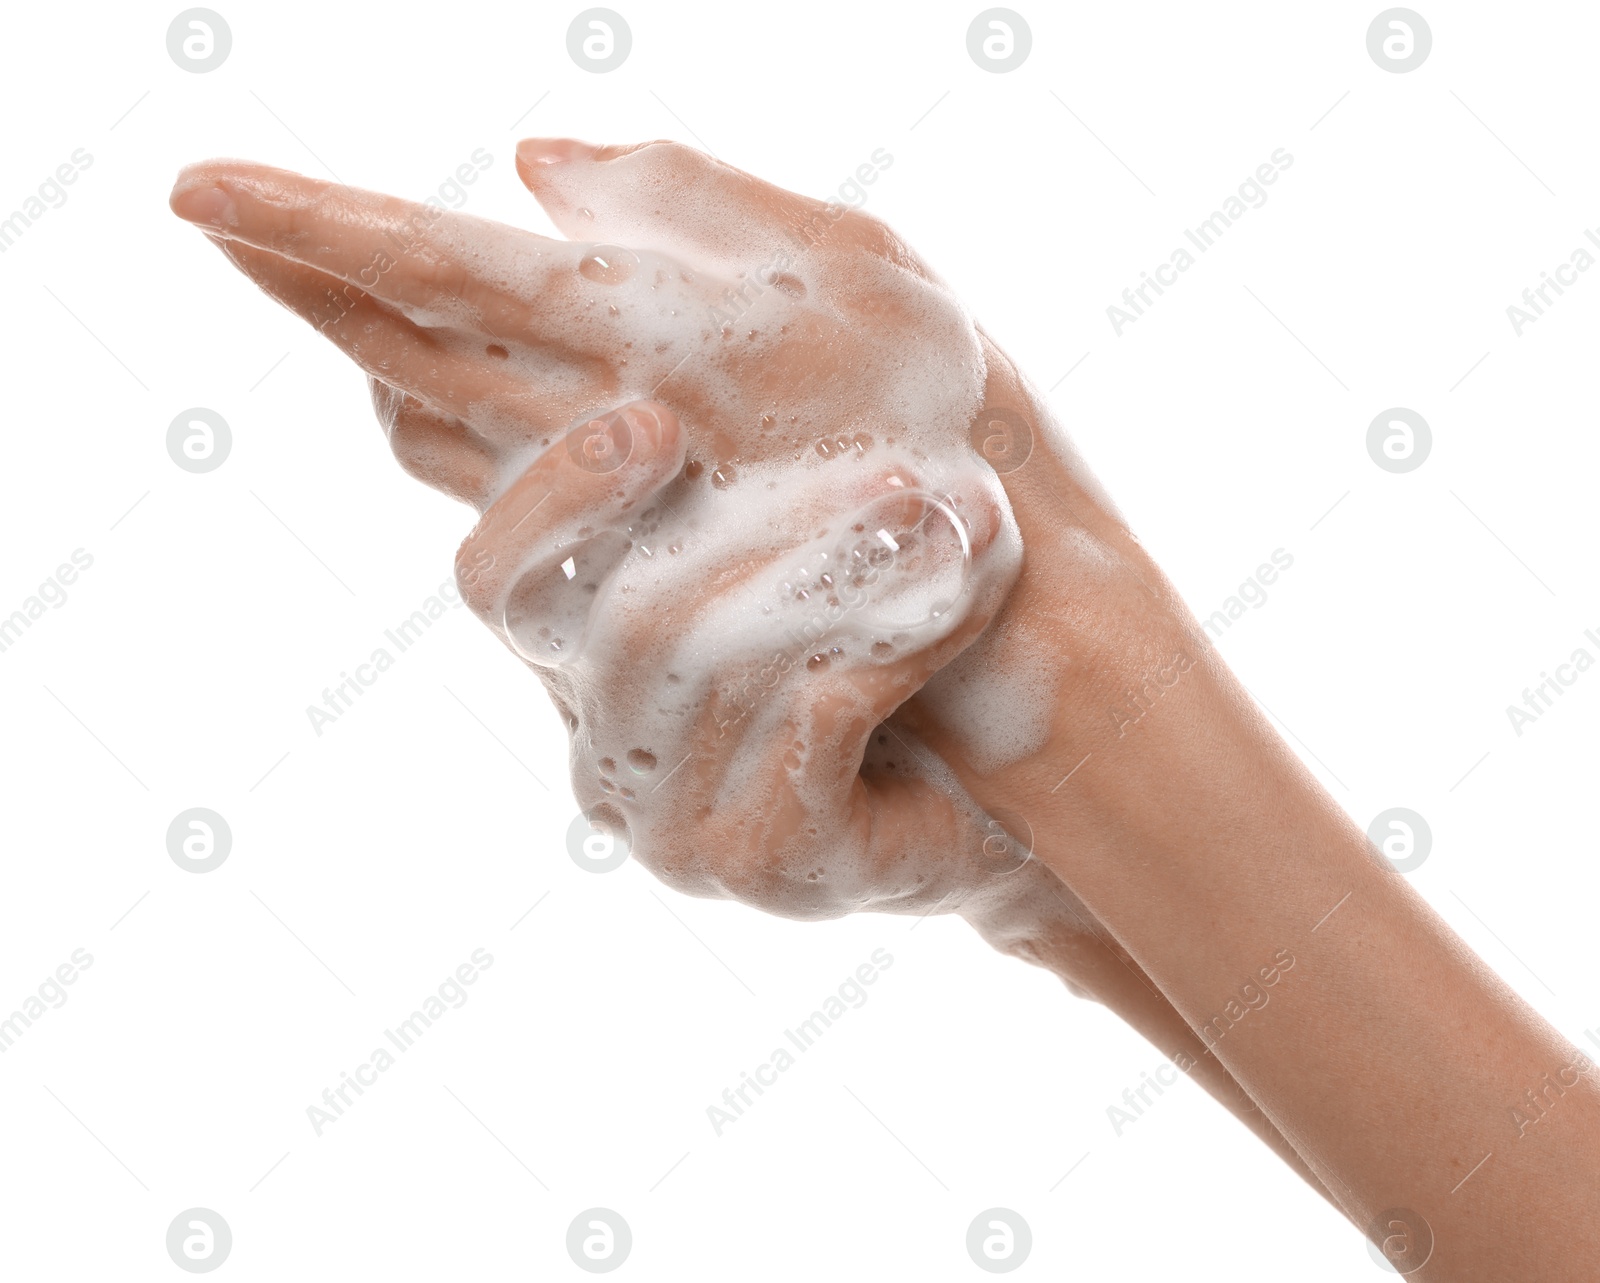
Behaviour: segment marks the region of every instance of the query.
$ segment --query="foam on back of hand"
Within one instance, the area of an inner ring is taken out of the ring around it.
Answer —
[[[580,244],[553,251],[516,247],[462,219],[444,224],[451,249],[509,297],[562,310],[565,366],[586,355],[610,368],[610,404],[589,408],[591,417],[636,400],[670,405],[688,439],[683,470],[645,500],[552,539],[533,517],[489,599],[462,583],[473,606],[544,676],[573,733],[575,792],[662,875],[688,891],[751,895],[755,881],[764,907],[796,916],[831,914],[931,890],[949,875],[936,851],[892,873],[872,868],[840,802],[860,763],[839,756],[862,738],[862,674],[898,672],[897,663],[948,638],[974,611],[994,612],[1020,569],[1021,543],[1000,482],[969,444],[986,377],[974,325],[945,288],[912,264],[840,244],[804,248],[777,235],[748,262],[692,260],[693,249],[663,244],[663,218],[650,219],[648,248]],[[509,402],[466,406],[466,416],[497,449],[496,497],[503,496],[545,451],[565,449],[564,425],[535,427]],[[703,848],[707,815],[740,842],[766,852],[765,868],[722,866]],[[546,351],[511,344],[510,360],[539,380],[563,377]],[[686,200],[674,213],[703,246],[717,213]],[[977,822],[977,809],[946,780],[951,807]],[[629,465],[601,454],[579,465],[599,472]],[[599,176],[592,201],[615,201]]]

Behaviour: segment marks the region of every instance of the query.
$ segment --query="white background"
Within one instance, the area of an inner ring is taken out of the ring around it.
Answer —
[[[388,455],[357,370],[249,284],[165,203],[181,163],[234,154],[421,200],[479,147],[493,156],[465,209],[548,232],[511,166],[518,137],[679,138],[790,188],[824,198],[879,147],[894,156],[866,205],[904,233],[1041,386],[1112,494],[1199,614],[1208,615],[1277,547],[1295,562],[1221,648],[1332,793],[1362,825],[1391,805],[1423,813],[1435,845],[1413,882],[1476,951],[1576,1044],[1600,1022],[1593,956],[1597,670],[1519,738],[1504,710],[1600,627],[1593,573],[1597,270],[1517,337],[1505,310],[1600,225],[1592,6],[1422,6],[1433,54],[1409,75],[1380,70],[1364,43],[1380,4],[1024,6],[1034,51],[1015,73],[981,71],[965,48],[977,4],[646,5],[618,0],[635,42],[625,66],[596,76],[569,59],[564,33],[580,6],[217,4],[234,33],[229,61],[201,76],[176,67],[164,44],[177,4],[12,8],[0,57],[0,214],[16,208],[80,146],[93,166],[0,257],[7,416],[0,615],[15,609],[80,546],[94,565],[0,660],[6,817],[0,1015],[81,947],[95,963],[0,1059],[0,1271],[14,1279],[183,1278],[163,1248],[168,1222],[189,1206],[217,1209],[234,1230],[225,1278],[576,1278],[565,1229],[585,1207],[616,1208],[633,1228],[628,1278],[980,1278],[963,1245],[973,1215],[998,1204],[1028,1218],[1035,1246],[1019,1277],[1379,1278],[1361,1237],[1195,1086],[1183,1081],[1117,1137],[1106,1111],[1162,1054],[1049,976],[990,953],[960,920],[877,917],[800,925],[666,891],[634,865],[597,877],[568,859],[564,734],[536,682],[464,610],[451,612],[319,738],[304,711],[445,580],[472,513],[406,478]],[[705,1110],[879,946],[895,963],[854,1010],[719,1139]],[[305,1111],[478,946],[496,963],[426,1037],[319,1138]],[[1104,311],[1281,146],[1294,166],[1143,318],[1116,337]],[[235,435],[224,467],[191,476],[166,456],[167,424],[191,405],[216,409]],[[194,805],[225,815],[235,844],[222,868],[196,877],[167,858],[167,824]],[[1367,457],[1366,425],[1391,405],[1423,414],[1435,444],[1421,469],[1392,476]]]

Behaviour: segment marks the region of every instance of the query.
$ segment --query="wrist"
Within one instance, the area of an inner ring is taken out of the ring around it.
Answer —
[[[1079,900],[1035,857],[1013,871],[1005,874],[988,874],[986,880],[965,895],[954,910],[995,950],[1053,972],[1079,997],[1091,996],[1083,986],[1083,968],[1074,964],[1074,950],[1093,938],[1091,919]]]

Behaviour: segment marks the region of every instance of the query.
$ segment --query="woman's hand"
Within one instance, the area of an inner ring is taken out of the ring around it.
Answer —
[[[572,733],[576,795],[663,877],[693,894],[729,894],[789,916],[959,908],[997,946],[1045,964],[1146,1031],[1363,1227],[1400,1204],[1433,1225],[1432,1277],[1501,1278],[1543,1259],[1551,1276],[1571,1277],[1595,1251],[1592,1154],[1600,1129],[1600,1092],[1580,1077],[1555,1129],[1506,1141],[1505,1101],[1574,1054],[1561,1036],[1498,981],[1398,877],[1270,729],[1016,371],[910,252],[875,219],[806,201],[671,144],[606,150],[559,142],[524,146],[519,168],[570,243],[248,165],[216,163],[184,172],[172,201],[265,290],[310,320],[367,371],[394,449],[409,469],[482,512],[457,564],[472,608],[545,680]],[[1252,978],[1291,955],[1294,978],[1266,1010]]]
[[[412,474],[481,511],[458,556],[458,577],[473,608],[545,682],[572,735],[574,789],[595,825],[630,839],[636,857],[691,894],[730,895],[789,916],[830,916],[858,909],[961,913],[997,948],[1052,969],[1076,993],[1103,1001],[1176,1059],[1303,1175],[1307,1169],[1115,939],[1033,853],[1031,823],[1017,812],[978,808],[960,782],[1040,772],[1104,728],[1084,683],[1112,683],[1150,647],[1116,648],[1142,611],[1169,628],[1176,617],[1148,585],[1161,581],[1023,378],[909,250],[877,220],[785,192],[674,144],[602,149],[564,142],[524,144],[518,170],[571,243],[247,163],[210,161],[182,173],[171,201],[268,294],[309,321],[364,369],[395,455]]]
[[[258,286],[314,324],[365,370],[396,455],[411,472],[482,511],[456,559],[467,602],[545,682],[572,735],[574,788],[582,807],[668,882],[692,894],[735,896],[786,916],[830,916],[865,907],[916,912],[993,899],[992,884],[1026,864],[1027,849],[976,807],[911,732],[883,725],[901,704],[984,630],[1017,576],[1022,548],[1002,488],[970,441],[986,378],[981,339],[950,294],[881,223],[775,189],[672,143],[601,152],[570,143],[522,149],[518,168],[572,243],[249,164],[214,162],[185,170],[172,198]],[[1013,885],[1046,876],[1031,866]]]

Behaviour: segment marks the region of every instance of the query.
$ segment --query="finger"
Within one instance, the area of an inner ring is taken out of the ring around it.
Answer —
[[[619,571],[606,591],[606,626],[587,649],[591,667],[629,669],[639,656],[684,644],[693,652],[683,656],[685,671],[720,675],[700,689],[695,702],[716,697],[728,706],[723,721],[732,726],[743,718],[742,708],[777,680],[768,663],[776,646],[795,653],[783,671],[809,661],[820,668],[841,642],[852,637],[860,650],[875,644],[879,660],[934,627],[944,627],[941,604],[957,603],[969,568],[959,499],[928,494],[914,469],[899,461],[862,469],[820,470],[800,479],[778,512],[765,497],[750,505],[723,494],[692,461],[673,485],[634,515],[606,565]]]
[[[212,234],[274,252],[414,313],[426,323],[483,324],[493,334],[535,335],[563,350],[583,309],[579,248],[471,216],[247,162],[211,161],[185,167],[169,197],[172,210]]]
[[[456,553],[457,578],[467,603],[525,659],[545,665],[569,664],[582,650],[589,612],[601,585],[632,544],[627,524],[641,515],[647,499],[683,470],[686,438],[674,412],[657,402],[639,401],[579,424],[550,446],[495,500]]]
[[[978,488],[959,509],[949,500],[932,503],[919,492],[892,496],[852,524],[844,580],[854,579],[865,595],[845,612],[814,644],[805,671],[813,680],[790,684],[784,718],[792,722],[808,715],[820,730],[806,751],[807,770],[823,781],[847,780],[860,770],[871,733],[979,635],[995,613],[1015,572],[1015,547],[1009,538],[1006,512],[988,491]]]
[[[734,271],[767,262],[774,252],[788,245],[791,252],[815,238],[816,230],[833,222],[825,203],[787,191],[680,143],[658,141],[626,146],[597,146],[572,139],[527,139],[518,144],[516,165],[519,176],[562,232],[573,240],[614,242],[653,249]]]
[[[538,351],[483,342],[483,337],[423,328],[340,279],[245,242],[207,236],[259,289],[307,321],[371,376],[405,392],[443,414],[462,418],[498,443],[520,443],[547,435],[554,425],[570,423],[576,415],[614,390],[614,378],[601,366],[570,367]]]
[[[843,672],[871,661],[866,681],[883,682],[905,655],[924,650],[968,615],[993,609],[996,587],[989,565],[1001,559],[987,551],[996,539],[997,505],[984,489],[995,483],[975,473],[963,483],[971,495],[929,493],[909,466],[897,461],[857,475],[816,475],[775,515],[766,504],[725,510],[716,491],[696,493],[691,464],[673,490],[633,517],[637,555],[628,556],[607,599],[606,627],[590,644],[591,669],[626,671],[645,653],[656,653],[669,671],[700,674],[687,707],[710,707],[714,741],[751,733],[745,723],[770,708],[767,696],[794,672]],[[508,524],[526,507],[505,503]],[[643,537],[666,514],[654,538]],[[592,536],[599,522],[584,519]]]
[[[637,817],[646,862],[665,870],[684,869],[709,860],[724,891],[798,917],[829,916],[857,909],[919,903],[970,882],[971,869],[947,858],[951,833],[970,832],[972,861],[985,859],[983,819],[952,778],[943,787],[932,755],[901,740],[867,751],[895,710],[987,627],[1015,576],[1018,558],[1014,527],[995,496],[982,490],[961,505],[965,538],[951,534],[947,556],[970,555],[976,575],[923,629],[878,626],[865,605],[826,635],[762,660],[766,670],[740,691],[719,690],[714,712],[703,713],[691,740],[692,752],[669,793],[651,799],[661,813]],[[893,586],[893,568],[886,568],[880,581],[892,615],[905,605],[904,585]],[[948,868],[949,888],[930,887],[929,867]],[[925,551],[907,573],[930,579]],[[946,592],[940,584],[925,597],[932,602]],[[937,849],[945,859],[918,859]]]
[[[397,460],[408,473],[429,485],[482,510],[494,481],[496,456],[488,444],[457,417],[437,411],[414,396],[369,375],[369,388],[377,416]]]
[[[743,593],[730,592],[697,627],[727,641],[697,643],[731,669],[738,666],[739,652],[767,659],[775,635],[819,673],[843,655],[842,669],[874,682],[887,679],[903,657],[923,652],[993,594],[988,565],[1002,516],[981,477],[967,480],[968,496],[924,490],[915,471],[899,462],[855,478],[817,477],[818,485],[796,500],[778,525],[783,533],[753,532],[767,542],[825,522],[817,537],[775,559],[753,545],[738,555]],[[710,577],[717,560],[730,560],[713,547],[702,550],[701,560],[713,563],[702,576],[721,590],[724,582]],[[817,504],[822,484],[829,486],[833,517],[824,517]]]

